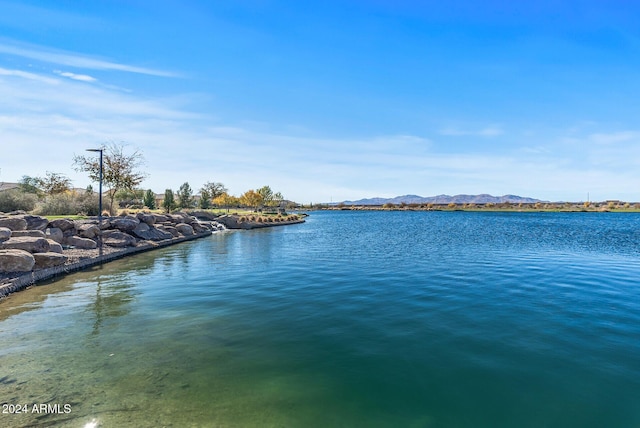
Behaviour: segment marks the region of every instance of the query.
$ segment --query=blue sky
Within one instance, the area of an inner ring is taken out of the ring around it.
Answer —
[[[540,1],[536,2],[340,0],[310,1],[239,0],[235,1],[0,1],[0,181],[16,181],[23,175],[39,176],[49,171],[67,174],[78,188],[90,183],[84,175],[71,170],[72,156],[105,142],[123,142],[144,154],[147,179],[141,186],[160,193],[188,181],[196,190],[206,181],[222,181],[234,195],[267,184],[288,198],[304,203],[416,194],[424,196],[467,193],[515,194],[549,200],[619,199],[640,202],[640,6],[631,1]]]

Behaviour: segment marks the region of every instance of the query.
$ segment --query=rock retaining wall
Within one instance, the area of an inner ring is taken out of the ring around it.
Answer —
[[[205,231],[194,235],[181,237],[159,242],[148,242],[138,246],[124,249],[110,254],[86,259],[73,263],[42,269],[34,270],[30,272],[11,279],[0,285],[0,298],[14,292],[19,291],[33,285],[37,282],[46,280],[101,264],[137,253],[144,252],[159,248],[165,247],[179,243],[196,239],[211,235],[212,231]]]
[[[59,219],[50,221],[44,217],[19,212],[6,215],[0,213],[0,297],[38,281],[58,274],[81,269],[87,266],[101,263],[130,254],[209,235],[213,232],[226,229],[223,224],[212,221],[199,221],[196,217],[183,213],[160,215],[151,213],[103,218],[101,225],[97,219],[81,220]],[[97,249],[102,241],[104,251],[101,255]]]

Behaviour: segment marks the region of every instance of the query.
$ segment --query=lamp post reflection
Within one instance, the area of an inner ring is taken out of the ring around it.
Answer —
[[[103,150],[105,150],[101,148],[99,149],[87,149],[87,151],[94,152],[99,152],[100,154],[99,163],[100,161],[99,176],[99,202],[98,225],[99,230],[100,228],[100,232],[98,235],[99,257],[103,255],[103,250],[102,227],[102,198],[103,194],[102,190],[103,172]]]

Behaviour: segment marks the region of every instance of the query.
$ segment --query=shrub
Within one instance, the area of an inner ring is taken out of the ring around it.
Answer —
[[[78,214],[91,215],[98,215],[98,195],[90,193],[74,193],[68,192],[48,196],[35,208],[34,213],[41,215],[74,215]]]
[[[9,212],[18,210],[31,211],[35,208],[38,198],[35,194],[22,192],[16,189],[12,189],[0,193],[0,212]]]

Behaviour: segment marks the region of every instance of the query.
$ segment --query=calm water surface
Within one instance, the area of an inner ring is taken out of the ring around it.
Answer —
[[[306,224],[253,231],[230,232],[125,259],[22,292],[0,302],[0,402],[14,404],[71,404],[71,414],[0,414],[0,426],[83,426],[93,420],[104,427],[264,427],[640,427],[640,215],[603,213],[313,212]]]

